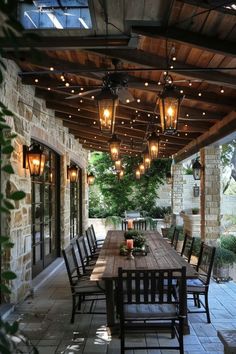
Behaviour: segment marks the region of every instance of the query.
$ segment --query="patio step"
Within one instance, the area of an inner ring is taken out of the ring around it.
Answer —
[[[236,330],[221,330],[217,331],[217,334],[224,346],[224,354],[235,354],[236,352]]]

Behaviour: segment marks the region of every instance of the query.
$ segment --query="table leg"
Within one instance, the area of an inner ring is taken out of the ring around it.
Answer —
[[[113,327],[115,324],[115,304],[114,293],[113,284],[113,280],[105,280],[106,298],[106,302],[107,320],[107,326],[109,327]]]

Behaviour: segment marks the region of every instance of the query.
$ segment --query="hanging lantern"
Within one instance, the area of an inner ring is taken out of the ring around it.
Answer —
[[[184,96],[171,84],[168,83],[173,81],[170,75],[166,75],[165,80],[166,83],[164,87],[163,91],[159,96],[157,100],[157,104],[159,107],[161,122],[162,130],[164,134],[173,134],[177,131],[178,125],[179,111],[181,102]]]
[[[199,180],[201,179],[201,175],[202,165],[200,163],[198,158],[197,157],[192,166],[193,172],[193,176],[195,180]]]
[[[145,168],[144,164],[141,163],[139,166],[139,170],[141,175],[145,173]]]
[[[171,172],[167,172],[166,175],[166,182],[167,184],[171,184],[172,182],[172,177]]]
[[[70,165],[72,166],[68,166],[67,170],[67,174],[68,178],[72,184],[73,183],[74,183],[78,181],[78,167],[75,165]]]
[[[153,160],[157,159],[159,150],[159,140],[157,135],[154,131],[147,140],[148,143],[149,155],[151,159],[152,160]]]
[[[97,101],[99,114],[100,128],[102,132],[113,133],[115,121],[115,118],[116,108],[118,104],[118,96],[112,92],[112,90],[108,87],[104,87],[101,92],[100,94],[99,94],[95,97]]]
[[[140,180],[141,176],[141,174],[139,168],[137,168],[135,172],[135,176],[137,180]]]
[[[95,180],[95,177],[93,173],[89,173],[87,176],[87,181],[88,185],[90,185],[94,184]]]
[[[122,169],[118,172],[117,171],[117,176],[118,180],[119,180],[123,179],[124,175],[124,168],[120,168]]]
[[[147,147],[143,153],[143,162],[145,169],[145,170],[149,168],[150,168],[151,163],[151,159],[149,155],[149,151]]]
[[[44,153],[43,155],[43,150],[39,144],[34,143],[28,148],[25,144],[23,147],[23,167],[27,169],[28,166],[31,177],[37,177],[42,175],[44,171],[45,161],[46,157]]]
[[[111,139],[108,141],[110,150],[110,153],[112,161],[115,161],[119,159],[120,149],[121,140],[115,135],[117,134],[113,134]]]
[[[122,164],[121,160],[116,160],[115,163],[115,168],[118,173],[122,168]]]

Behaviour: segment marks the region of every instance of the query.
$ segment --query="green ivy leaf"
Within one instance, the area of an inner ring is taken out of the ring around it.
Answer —
[[[0,206],[0,212],[9,213],[9,209],[6,208],[2,206]]]
[[[21,200],[22,199],[26,196],[25,192],[21,191],[15,191],[17,192],[12,192],[14,193],[10,194],[9,199],[17,200]]]
[[[14,150],[13,146],[9,145],[6,146],[2,148],[2,153],[5,154],[11,154]]]
[[[3,242],[3,247],[6,248],[13,248],[14,247],[14,243],[10,242],[5,242],[4,244]]]
[[[4,235],[0,236],[0,244],[5,242],[8,241],[9,241],[9,237],[7,236],[2,236]]]
[[[0,124],[0,128],[3,129],[11,129],[9,125],[1,123]]]
[[[5,207],[11,210],[15,209],[15,205],[9,201],[5,199],[3,201],[5,206],[7,206]]]
[[[2,169],[3,171],[9,174],[14,174],[14,171],[11,165],[9,164],[2,167]]]
[[[4,284],[0,284],[0,288],[3,293],[10,294],[11,292],[9,288],[5,285]]]
[[[6,280],[12,280],[17,278],[16,274],[11,271],[4,271],[6,272],[2,272],[2,278]]]
[[[4,115],[9,116],[13,116],[14,114],[9,110],[5,108],[2,110],[2,111]]]

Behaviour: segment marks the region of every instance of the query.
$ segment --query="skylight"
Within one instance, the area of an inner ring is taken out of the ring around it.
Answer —
[[[43,0],[38,1],[33,1],[33,4],[28,4],[23,1],[19,5],[19,18],[21,22],[25,29],[60,29],[60,30],[73,28],[80,29],[88,29],[92,28],[90,13],[88,5],[88,0]]]

